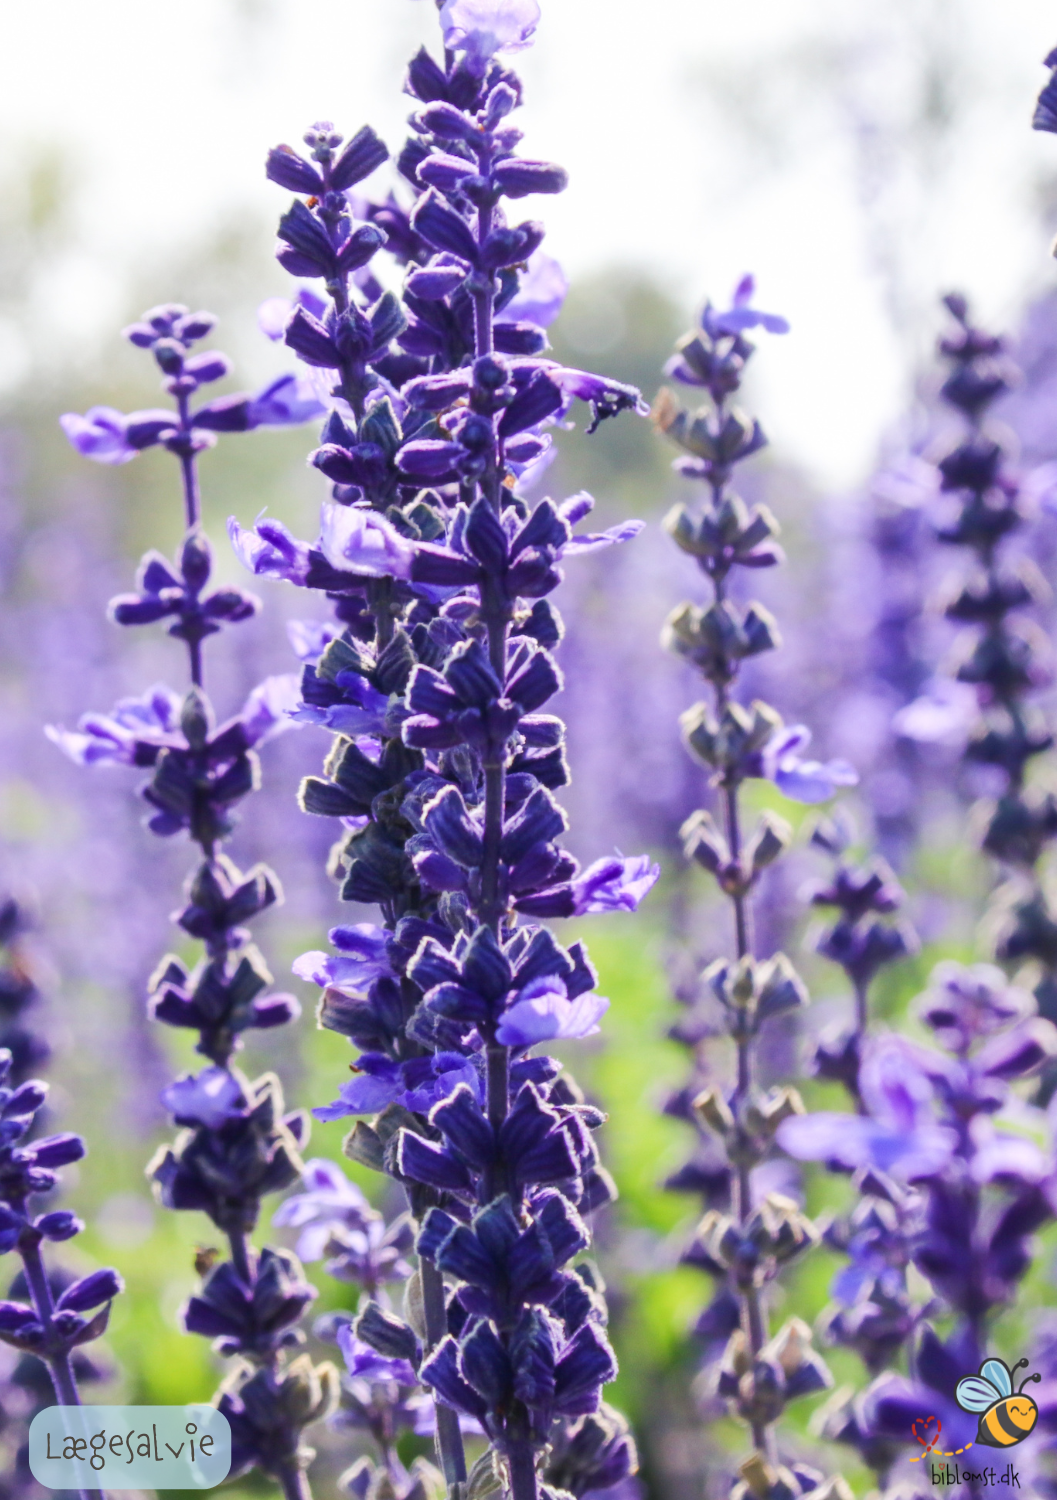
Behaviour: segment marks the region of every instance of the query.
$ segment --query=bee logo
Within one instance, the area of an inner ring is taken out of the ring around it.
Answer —
[[[1026,1377],[1014,1395],[1012,1377],[1016,1370],[1029,1365],[1026,1359],[1021,1360],[1010,1370],[1002,1360],[992,1357],[982,1364],[978,1375],[961,1379],[956,1390],[956,1401],[965,1412],[981,1413],[976,1441],[983,1445],[1001,1448],[1017,1445],[1030,1434],[1038,1420],[1038,1409],[1034,1400],[1023,1394],[1023,1386],[1030,1381],[1038,1382],[1042,1377],[1037,1373]]]

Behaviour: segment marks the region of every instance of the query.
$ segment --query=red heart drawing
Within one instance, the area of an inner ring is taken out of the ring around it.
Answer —
[[[939,1418],[933,1414],[923,1419],[915,1419],[912,1425],[913,1436],[928,1451],[938,1442],[942,1429],[942,1424]],[[935,1422],[935,1432],[930,1434],[929,1428]]]

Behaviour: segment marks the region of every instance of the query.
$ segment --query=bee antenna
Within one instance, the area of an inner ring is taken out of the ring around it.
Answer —
[[[1027,1377],[1021,1384],[1018,1390],[1019,1395],[1023,1390],[1025,1385],[1031,1382],[1040,1382],[1042,1378],[1038,1372]]]
[[[1013,1366],[1010,1372],[1011,1374],[1023,1367],[1027,1367],[1030,1361],[1026,1358],[1022,1358]]]

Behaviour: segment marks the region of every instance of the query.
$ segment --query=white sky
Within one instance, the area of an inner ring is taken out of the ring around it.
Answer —
[[[745,268],[757,271],[761,304],[790,316],[794,336],[771,344],[759,359],[761,408],[775,444],[832,484],[856,480],[869,468],[881,429],[900,409],[905,362],[886,315],[840,127],[803,129],[803,114],[841,117],[825,97],[782,103],[783,69],[765,65],[785,48],[845,47],[850,60],[840,109],[897,120],[906,38],[917,0],[670,0],[546,0],[536,47],[520,59],[529,94],[521,120],[529,153],[558,160],[570,169],[571,188],[561,199],[525,205],[551,225],[548,247],[573,274],[610,263],[643,264],[688,305],[706,292],[723,297]],[[243,210],[266,219],[281,205],[260,171],[265,148],[278,140],[297,141],[306,123],[325,116],[352,130],[368,119],[397,147],[409,101],[398,92],[405,59],[419,42],[437,37],[431,0],[36,0],[26,6],[7,0],[0,53],[0,148],[9,170],[30,143],[55,142],[72,153],[81,173],[77,260],[50,294],[80,338],[105,334],[116,310],[125,271],[166,247],[194,242],[221,211]],[[921,297],[957,284],[970,291],[987,317],[1010,318],[1026,294],[1057,282],[1042,230],[1025,208],[1033,180],[1057,174],[1057,137],[1033,135],[1028,126],[1035,93],[1045,77],[1039,60],[1057,40],[1057,9],[1047,0],[952,0],[948,40],[969,59],[958,86],[973,99],[952,166],[917,219],[895,189],[896,212],[910,212],[914,243],[904,256]],[[739,184],[743,147],[701,96],[705,72],[750,78],[744,112],[770,120],[772,151],[792,141],[793,156]],[[759,98],[746,69],[760,61]],[[909,334],[925,348],[930,327]]]

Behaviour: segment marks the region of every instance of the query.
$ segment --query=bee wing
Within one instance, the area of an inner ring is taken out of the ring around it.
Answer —
[[[1012,1392],[1012,1385],[1010,1372],[1004,1362],[998,1359],[989,1359],[982,1365],[979,1373],[982,1378],[993,1385],[1001,1396],[1009,1396]]]
[[[961,1379],[956,1389],[956,1401],[963,1410],[973,1412],[983,1412],[993,1405],[1001,1398],[1001,1392],[994,1387],[989,1380],[976,1376]]]

